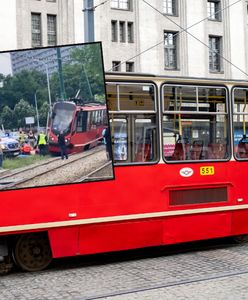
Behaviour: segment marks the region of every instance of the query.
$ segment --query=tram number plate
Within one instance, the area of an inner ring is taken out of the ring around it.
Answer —
[[[200,175],[214,175],[214,167],[212,166],[207,166],[203,167],[200,167]]]

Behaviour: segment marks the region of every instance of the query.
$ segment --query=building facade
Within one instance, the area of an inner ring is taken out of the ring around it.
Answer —
[[[111,71],[149,73],[161,75],[235,79],[247,79],[248,67],[248,43],[247,0],[148,0],[111,0],[99,2],[94,1],[95,7],[94,11],[95,25],[95,40],[103,42],[103,50],[105,71]],[[24,48],[73,43],[79,43],[84,41],[84,23],[83,0],[2,0],[0,7],[0,22],[8,22],[10,30],[8,42],[0,43],[1,50],[17,48]],[[2,7],[6,10],[11,18],[5,20],[1,19]],[[6,34],[1,29],[0,36],[4,38]],[[11,3],[6,8],[2,3]]]

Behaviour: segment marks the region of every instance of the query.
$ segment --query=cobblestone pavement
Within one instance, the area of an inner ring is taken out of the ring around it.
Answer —
[[[6,300],[15,299],[20,300],[53,299],[57,300],[62,299],[83,300],[104,299],[109,300],[178,299],[248,299],[248,244],[240,245],[220,241],[216,242],[204,242],[204,245],[195,243],[178,246],[151,249],[140,251],[122,252],[118,254],[111,254],[69,259],[58,260],[47,270],[41,272],[31,273],[14,272],[6,276],[0,276],[0,299]]]

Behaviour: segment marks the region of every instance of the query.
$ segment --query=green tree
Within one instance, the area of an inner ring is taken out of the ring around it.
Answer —
[[[45,127],[47,123],[47,118],[49,110],[49,104],[46,102],[44,102],[39,110],[39,122],[40,126]]]
[[[1,126],[3,125],[5,129],[14,129],[16,126],[15,117],[14,119],[14,114],[13,110],[11,110],[8,106],[4,106],[2,111],[0,119],[1,119]]]
[[[14,110],[14,114],[16,121],[18,127],[24,127],[26,126],[25,119],[27,117],[35,117],[35,110],[33,106],[29,105],[30,104],[26,101],[22,99],[15,105]]]

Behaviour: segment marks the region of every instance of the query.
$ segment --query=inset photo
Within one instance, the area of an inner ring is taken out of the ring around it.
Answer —
[[[14,189],[96,181],[114,179],[111,140],[106,103],[104,75],[101,43],[92,43],[90,44],[78,44],[54,47],[21,50],[0,53],[1,64],[0,69],[0,191]]]

